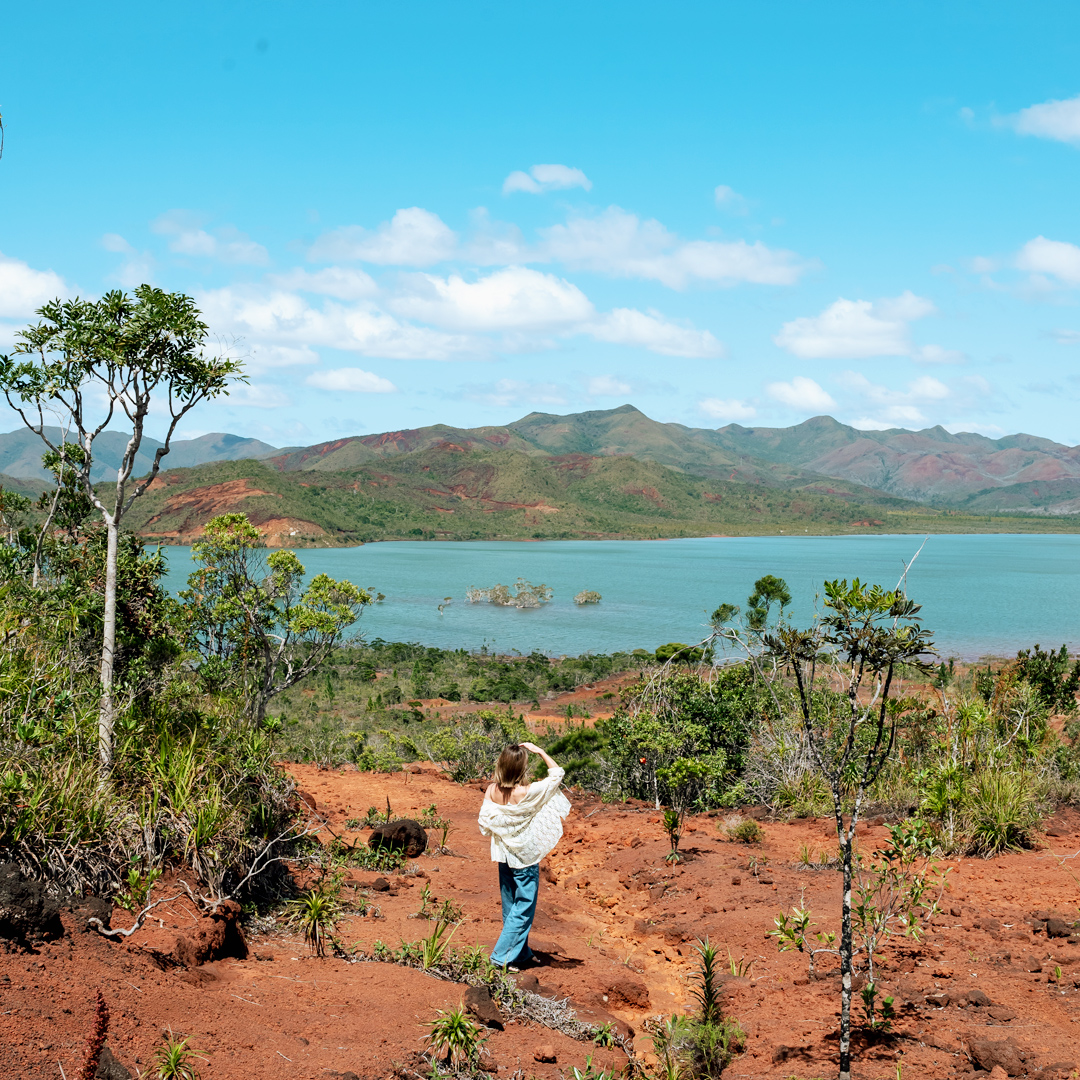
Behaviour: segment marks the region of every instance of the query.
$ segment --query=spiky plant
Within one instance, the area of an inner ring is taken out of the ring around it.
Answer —
[[[317,889],[313,889],[289,903],[291,914],[290,921],[302,930],[305,941],[310,949],[317,956],[325,956],[325,943],[327,938],[331,936],[339,913],[338,899],[330,893]]]
[[[458,1009],[447,1012],[438,1009],[438,1016],[431,1024],[426,1039],[433,1057],[445,1054],[447,1062],[453,1067],[466,1062],[473,1062],[478,1059],[485,1040],[478,1024],[470,1020],[461,1004]]]
[[[716,985],[717,967],[717,951],[707,937],[698,941],[694,947],[699,957],[698,970],[692,977],[695,985],[691,992],[700,1007],[700,1023],[711,1024],[718,1022],[722,1016],[719,998],[719,991]]]
[[[199,1080],[200,1075],[193,1062],[193,1051],[189,1046],[190,1038],[179,1039],[169,1030],[166,1041],[154,1050],[154,1060],[157,1080]]]

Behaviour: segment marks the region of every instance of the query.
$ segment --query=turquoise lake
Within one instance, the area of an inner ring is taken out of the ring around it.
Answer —
[[[656,647],[668,641],[697,642],[707,634],[708,616],[721,601],[743,604],[756,578],[770,572],[786,579],[794,596],[793,615],[798,623],[810,622],[824,580],[855,576],[893,588],[922,541],[921,536],[699,538],[661,541],[443,542],[386,542],[353,548],[300,550],[298,554],[310,574],[323,572],[384,593],[387,600],[366,610],[359,624],[365,636],[451,648],[570,654]],[[965,659],[1009,654],[1038,642],[1047,647],[1080,648],[1080,535],[944,535],[929,537],[908,577],[907,595],[923,605],[924,624],[935,632],[940,654]],[[519,576],[554,588],[554,599],[541,609],[523,611],[466,602],[465,591],[471,586],[512,585]],[[169,564],[166,586],[181,589],[193,567],[189,548],[164,548]],[[584,588],[601,592],[599,605],[576,607],[571,598]],[[441,616],[436,608],[445,596],[454,597]]]

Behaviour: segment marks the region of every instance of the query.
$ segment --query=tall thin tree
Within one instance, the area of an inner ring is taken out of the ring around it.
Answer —
[[[100,676],[101,692],[98,727],[99,759],[104,774],[111,769],[115,708],[115,688],[118,536],[124,515],[157,475],[180,421],[200,402],[227,392],[230,383],[242,378],[239,360],[206,354],[208,329],[191,297],[142,284],[132,295],[116,290],[97,301],[53,301],[39,309],[40,321],[19,333],[12,353],[0,357],[0,388],[27,428],[39,436],[53,454],[64,455],[47,428],[46,417],[58,419],[77,439],[82,461],[68,460],[78,471],[78,482],[102,518],[108,536]],[[130,434],[119,465],[112,497],[96,490],[92,478],[94,441],[115,422],[123,420]],[[156,450],[149,471],[138,481],[132,479],[140,453],[152,404],[169,416],[164,440]]]

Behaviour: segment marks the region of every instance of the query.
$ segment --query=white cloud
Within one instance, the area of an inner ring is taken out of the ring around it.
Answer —
[[[242,406],[260,408],[280,408],[295,404],[294,398],[279,387],[262,385],[237,384],[231,388],[227,400],[228,404]]]
[[[622,397],[632,393],[632,388],[630,384],[611,375],[602,375],[589,378],[586,382],[587,393],[591,396],[605,397]]]
[[[314,261],[357,260],[381,265],[425,267],[446,260],[456,252],[457,236],[436,214],[419,207],[398,209],[390,222],[384,222],[373,232],[358,226],[347,226],[327,233],[317,239],[309,251],[309,258]]]
[[[955,403],[957,396],[954,389],[932,376],[923,375],[910,382],[905,390],[897,390],[872,382],[862,373],[846,372],[841,377],[846,388],[860,399],[860,408],[870,406],[874,413],[852,421],[852,426],[865,430],[896,426],[926,425],[930,422],[923,411],[923,406],[937,406],[948,400]],[[988,384],[978,376],[961,381],[967,397],[984,397],[991,392]]]
[[[559,164],[542,164],[532,166],[528,173],[521,171],[514,171],[505,178],[503,185],[503,193],[523,192],[533,194],[538,194],[551,190],[561,190],[578,187],[587,191],[591,190],[592,184],[582,170]]]
[[[1080,247],[1067,242],[1050,240],[1040,235],[1026,243],[1017,254],[1015,260],[1016,267],[1035,275],[1051,276],[1066,286],[1080,286]]]
[[[706,398],[699,403],[698,408],[703,413],[712,418],[728,422],[750,419],[757,415],[757,411],[752,405],[745,401],[737,399]]]
[[[901,296],[874,301],[838,299],[818,316],[798,318],[784,324],[774,340],[778,345],[797,356],[807,359],[856,359],[879,356],[900,356],[912,354],[913,347],[909,339],[908,323],[933,313],[935,309],[930,301],[905,291]]]
[[[110,276],[124,288],[129,289],[152,280],[155,260],[149,251],[139,252],[122,236],[114,233],[105,233],[100,240],[104,250],[128,256]]]
[[[729,185],[718,185],[714,191],[714,196],[717,207],[737,215],[744,216],[749,212],[748,199],[736,192]]]
[[[567,328],[587,321],[593,317],[593,305],[576,286],[554,275],[520,267],[507,267],[470,282],[455,274],[445,279],[430,275],[415,275],[406,280],[410,293],[392,300],[393,310],[403,316],[455,329],[533,331]]]
[[[211,234],[201,227],[202,217],[190,211],[172,210],[162,215],[151,224],[152,232],[171,237],[168,246],[174,253],[196,257],[213,258],[229,264],[264,265],[269,262],[269,255],[265,247],[231,225],[222,226]]]
[[[1080,344],[1080,331],[1069,329],[1060,328],[1052,332],[1052,336],[1058,344],[1067,345],[1075,345]]]
[[[836,408],[836,402],[816,381],[804,376],[796,376],[789,382],[774,382],[767,385],[765,389],[769,396],[781,403],[800,410],[817,412]]]
[[[473,338],[445,333],[403,322],[371,305],[347,305],[327,300],[322,307],[316,307],[294,292],[258,286],[233,286],[201,293],[197,298],[206,320],[217,332],[242,337],[246,342],[278,346],[329,347],[383,358],[445,360],[480,358],[486,349]]]
[[[480,386],[468,386],[463,388],[463,397],[491,405],[503,407],[513,404],[542,405],[554,405],[563,406],[567,404],[567,397],[565,389],[557,384],[524,381],[509,379],[501,379],[492,385]]]
[[[681,325],[667,320],[657,312],[645,313],[634,309],[619,308],[598,318],[588,331],[595,339],[615,344],[638,346],[660,354],[694,358],[716,358],[724,355],[724,347],[711,332]]]
[[[951,365],[967,363],[969,358],[966,354],[958,350],[950,350],[938,345],[919,346],[913,350],[911,356],[916,363],[938,365]]]
[[[284,274],[269,276],[268,281],[280,288],[331,296],[343,300],[357,300],[376,295],[379,289],[375,281],[364,271],[354,268],[331,266],[313,273],[297,267]]]
[[[307,345],[294,346],[257,343],[250,347],[250,354],[245,360],[245,369],[249,371],[260,371],[265,369],[309,365],[319,363],[319,355]]]
[[[656,280],[671,288],[681,289],[690,284],[703,282],[728,286],[743,282],[780,285],[794,283],[807,267],[793,252],[770,249],[759,241],[683,241],[656,220],[642,221],[635,215],[613,206],[597,217],[573,219],[567,223],[540,230],[543,240],[538,257],[562,262],[571,267],[620,276]]]
[[[310,386],[330,391],[372,393],[391,393],[397,391],[397,387],[390,381],[373,373],[359,368],[346,367],[313,373],[304,381]]]
[[[105,250],[116,253],[130,253],[134,251],[133,247],[123,236],[113,233],[107,233],[102,236],[101,241],[102,246]]]
[[[1080,95],[1071,99],[1059,100],[1054,99],[1027,107],[999,122],[1009,125],[1018,133],[1080,145]]]
[[[479,207],[470,212],[471,231],[463,255],[474,265],[504,265],[520,264],[531,259],[519,227],[512,223],[493,221],[485,207]]]
[[[0,316],[19,319],[32,317],[39,307],[50,301],[67,295],[67,287],[63,279],[52,270],[36,270],[23,261],[0,254]]]

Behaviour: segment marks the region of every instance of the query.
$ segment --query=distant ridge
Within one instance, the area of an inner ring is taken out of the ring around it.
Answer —
[[[485,468],[499,469],[500,455],[512,459],[628,458],[705,479],[875,503],[883,499],[899,499],[972,514],[1023,513],[1044,516],[1080,515],[1080,449],[1022,433],[994,439],[972,432],[951,433],[939,426],[917,431],[900,428],[862,431],[823,415],[784,429],[732,424],[716,429],[657,422],[629,403],[618,408],[563,415],[533,412],[507,425],[463,428],[443,424],[335,439],[305,447],[277,449],[258,440],[217,433],[177,442],[162,464],[169,471],[202,466],[215,461],[261,460],[278,473],[342,474],[377,467],[408,471],[415,456],[430,453],[441,463],[455,455],[484,456]],[[40,465],[41,443],[31,433],[20,430],[0,436],[0,471],[13,478],[49,479]],[[125,443],[124,436],[106,431],[97,442],[94,481],[109,479],[114,473]],[[137,472],[149,470],[157,441],[146,439]]]
[[[939,426],[915,432],[901,428],[865,432],[821,415],[789,428],[744,427],[733,423],[717,430],[654,421],[629,403],[618,408],[563,415],[534,412],[503,427],[462,428],[440,425],[345,438],[268,457],[281,470],[337,471],[440,446],[513,450],[532,456],[582,454],[592,457],[624,456],[655,462],[688,474],[787,488],[809,488],[860,496],[878,492],[922,503],[980,513],[1021,511],[1039,514],[1070,515],[1080,513],[1080,449],[1022,433],[994,439],[975,433],[951,433]]]
[[[211,433],[194,439],[174,441],[169,454],[162,461],[163,468],[188,467],[219,460],[257,459],[279,451],[275,448],[258,440],[229,434]],[[0,435],[0,471],[13,478],[52,481],[52,476],[42,467],[41,460],[45,447],[41,438],[24,428]],[[129,437],[118,432],[105,431],[94,442],[94,464],[90,475],[95,483],[115,477]],[[154,455],[161,442],[144,436],[136,462],[135,475],[145,474],[152,466]],[[45,431],[54,442],[62,436],[60,427],[48,427]]]

